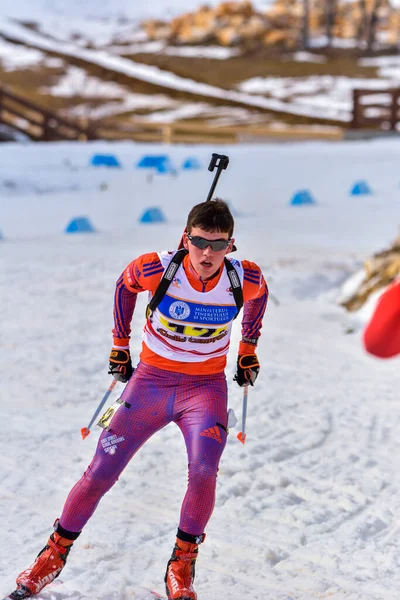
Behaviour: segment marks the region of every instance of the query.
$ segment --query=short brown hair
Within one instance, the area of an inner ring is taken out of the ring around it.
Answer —
[[[189,234],[193,227],[199,227],[204,230],[210,232],[219,232],[228,233],[229,237],[232,236],[234,228],[234,220],[229,207],[225,201],[219,198],[217,198],[212,200],[203,202],[194,206],[191,210],[187,219],[186,230]]]

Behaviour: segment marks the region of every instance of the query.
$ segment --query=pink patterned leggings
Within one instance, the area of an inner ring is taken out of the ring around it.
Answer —
[[[197,536],[203,533],[214,509],[216,482],[219,462],[226,443],[227,433],[227,388],[225,374],[203,375],[189,375],[162,370],[139,362],[138,367],[126,386],[121,397],[124,402],[113,417],[108,431],[102,432],[92,461],[82,477],[74,486],[68,496],[60,518],[60,525],[70,532],[80,532],[94,512],[101,498],[114,484],[124,469],[140,447],[156,432],[172,421],[181,429],[185,440],[189,463],[188,485],[181,509],[179,528],[186,533]]]

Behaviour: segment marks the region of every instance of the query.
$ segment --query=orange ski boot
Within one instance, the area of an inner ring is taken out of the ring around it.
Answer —
[[[47,585],[57,578],[64,567],[74,540],[65,538],[55,531],[50,537],[46,545],[41,551],[31,566],[18,575],[16,580],[17,586],[17,590],[25,591],[25,597],[37,594]],[[72,534],[76,537],[80,534]]]
[[[193,583],[195,576],[195,563],[198,553],[198,545],[203,541],[205,536],[191,536],[184,534],[185,538],[191,538],[197,542],[184,541],[177,537],[175,546],[167,567],[165,578],[165,584],[167,596],[169,600],[197,600],[197,595],[193,587]]]

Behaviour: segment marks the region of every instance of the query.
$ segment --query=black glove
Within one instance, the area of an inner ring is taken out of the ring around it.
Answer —
[[[244,387],[249,385],[253,386],[259,372],[260,366],[257,356],[254,354],[250,354],[240,355],[239,353],[237,363],[237,371],[234,377],[234,381],[236,381],[240,387]]]
[[[118,381],[125,383],[129,380],[133,373],[133,369],[131,360],[130,351],[126,349],[117,349],[113,348],[110,354],[109,361],[109,369],[108,374],[111,374]]]

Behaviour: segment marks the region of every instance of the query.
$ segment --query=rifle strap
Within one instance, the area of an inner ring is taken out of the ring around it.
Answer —
[[[184,258],[188,252],[184,247],[176,252],[166,270],[165,270],[158,286],[146,309],[146,317],[150,316],[158,306],[165,295],[168,289],[174,278],[176,273]]]
[[[146,319],[150,316],[158,306],[165,295],[174,278],[177,271],[188,251],[184,248],[177,251],[164,273],[157,288],[146,309]],[[236,270],[227,258],[225,257],[224,262],[231,285],[232,291],[237,308],[237,314],[234,316],[237,317],[243,305],[243,297],[242,288],[239,277]]]
[[[224,261],[227,272],[231,285],[232,291],[236,305],[237,309],[237,314],[236,312],[235,319],[236,319],[244,303],[243,296],[242,288],[238,274],[236,270],[229,260],[225,256]]]

